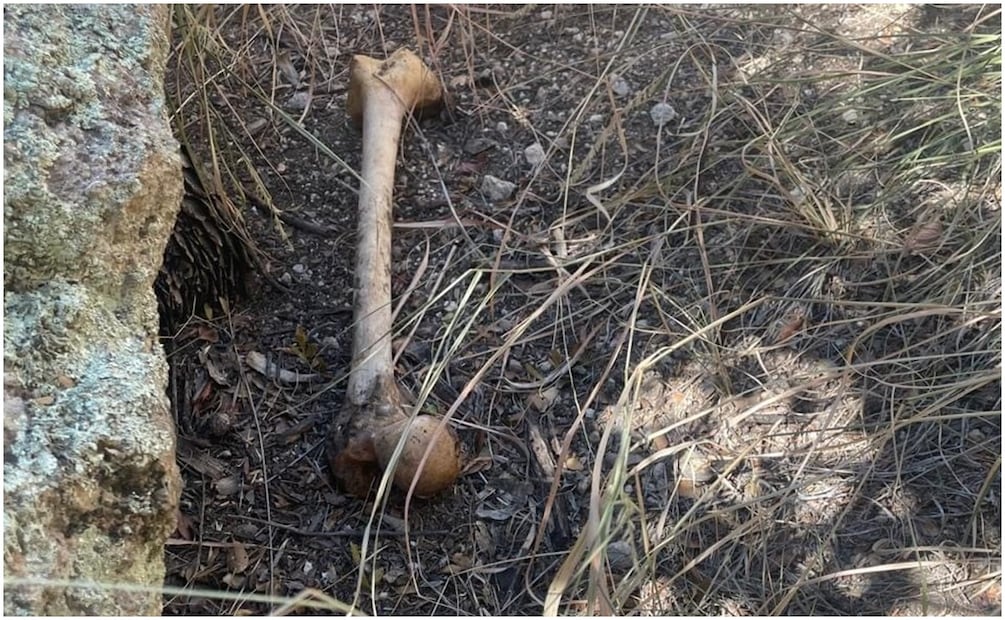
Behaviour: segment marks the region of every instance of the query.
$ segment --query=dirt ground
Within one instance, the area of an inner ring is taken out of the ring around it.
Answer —
[[[170,361],[184,489],[177,531],[166,547],[165,614],[316,613],[328,597],[366,613],[447,615],[572,613],[695,614],[1000,614],[1000,167],[908,173],[887,166],[926,142],[903,130],[915,108],[866,87],[891,58],[912,62],[940,36],[963,32],[989,9],[888,5],[725,8],[549,5],[469,8],[335,5],[216,8],[210,23],[236,58],[208,92],[223,127],[212,147],[236,162],[240,185],[284,212],[283,221],[264,204],[248,203],[243,214],[267,260],[242,298],[190,319],[175,337]],[[358,52],[380,57],[403,45],[417,50],[439,74],[451,98],[442,113],[409,125],[401,144],[395,191],[394,277],[396,374],[430,413],[448,414],[466,449],[465,473],[454,489],[432,499],[354,499],[333,486],[324,455],[324,435],[340,410],[350,358],[356,194],[361,139],[345,113],[348,60]],[[199,159],[212,151],[194,109],[184,111]],[[255,369],[255,353],[299,378],[280,382]],[[993,121],[967,125],[976,144],[996,131]],[[492,198],[486,175],[514,184],[511,193]],[[937,241],[925,240],[932,204],[939,204]],[[973,30],[1000,38],[999,16]]]

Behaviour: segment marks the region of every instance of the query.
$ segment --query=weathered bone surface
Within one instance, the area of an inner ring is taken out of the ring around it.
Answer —
[[[355,278],[356,287],[352,357],[345,404],[339,422],[332,427],[327,453],[334,475],[348,492],[365,497],[381,468],[389,466],[402,434],[407,433],[394,475],[395,485],[406,490],[414,483],[414,494],[424,497],[442,491],[454,482],[460,469],[459,443],[450,428],[440,422],[421,415],[410,421],[393,373],[391,341],[391,242],[394,171],[403,118],[409,112],[439,104],[442,95],[438,80],[415,54],[401,48],[384,61],[356,55],[350,65],[349,115],[364,129]]]

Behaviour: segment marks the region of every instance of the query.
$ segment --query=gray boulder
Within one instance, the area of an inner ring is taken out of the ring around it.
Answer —
[[[58,615],[159,614],[164,573],[163,544],[174,527],[180,482],[174,459],[174,431],[165,391],[167,367],[157,336],[158,320],[152,286],[181,200],[182,182],[177,145],[169,130],[162,81],[169,48],[170,8],[166,6],[7,5],[4,10],[4,414],[4,610],[6,614]],[[139,593],[101,583],[147,588]]]

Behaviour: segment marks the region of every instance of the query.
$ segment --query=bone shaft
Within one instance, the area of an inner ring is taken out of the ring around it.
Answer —
[[[347,397],[352,404],[363,406],[371,399],[382,375],[392,375],[391,329],[392,325],[391,290],[391,232],[392,228],[394,172],[404,109],[398,100],[388,92],[371,93],[364,105],[363,128],[362,181],[359,193],[359,204],[355,282],[356,287],[351,372],[348,380]]]

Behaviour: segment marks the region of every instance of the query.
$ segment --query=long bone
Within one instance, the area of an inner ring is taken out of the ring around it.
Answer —
[[[392,203],[395,164],[403,119],[408,113],[440,104],[441,96],[439,81],[414,53],[401,48],[383,61],[360,55],[354,56],[350,65],[350,82],[347,109],[354,122],[364,128],[355,279],[355,296],[352,359],[343,418],[349,421],[342,427],[334,426],[328,440],[328,459],[336,479],[350,494],[365,496],[382,470],[388,467],[402,435],[406,435],[393,475],[394,485],[407,491],[414,484],[414,494],[427,497],[448,488],[455,480],[460,470],[459,442],[451,429],[438,419],[420,414],[411,420],[394,377],[392,360],[391,261]]]

